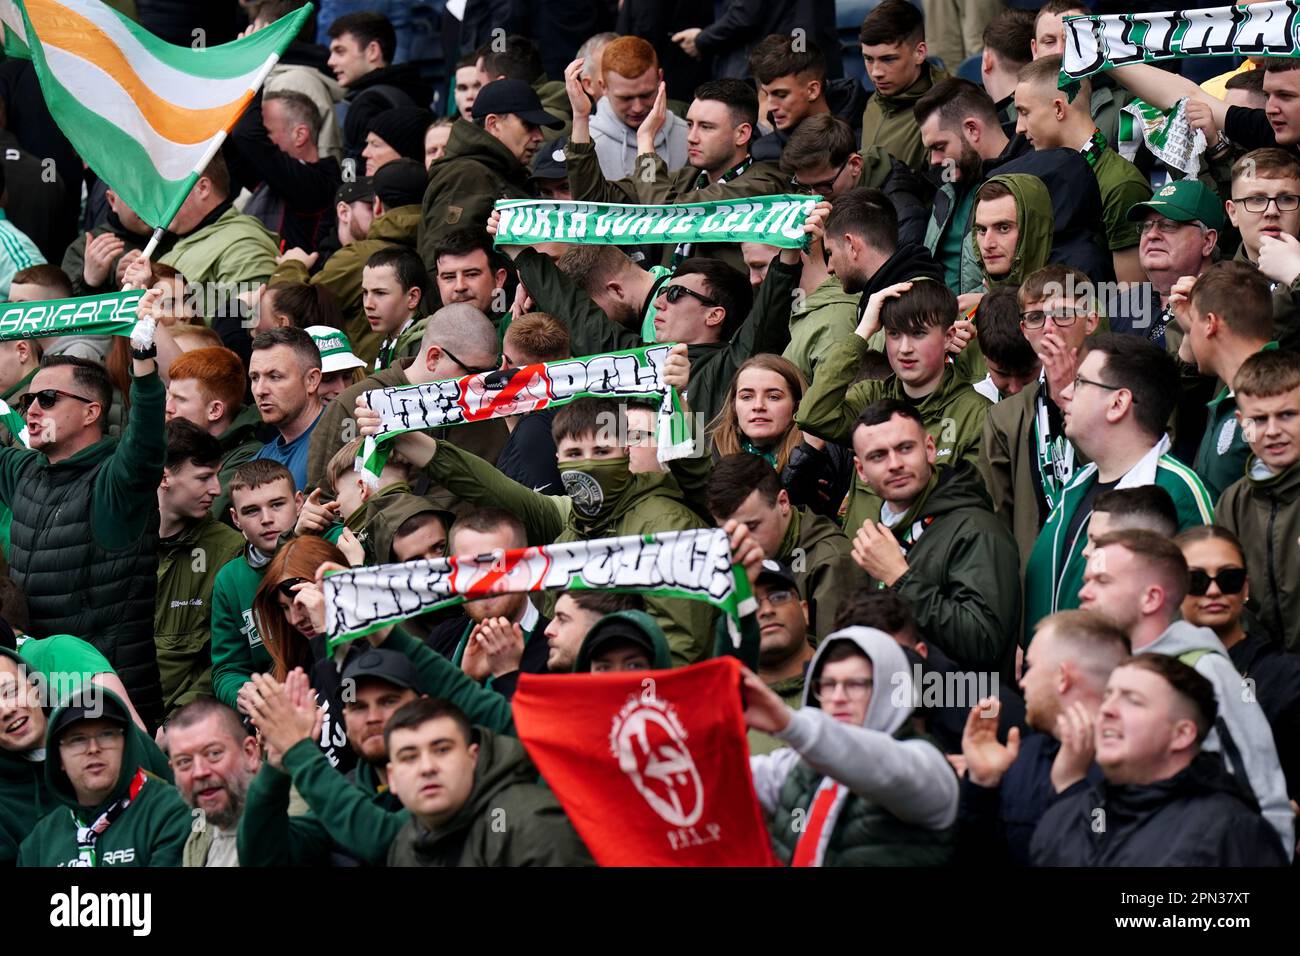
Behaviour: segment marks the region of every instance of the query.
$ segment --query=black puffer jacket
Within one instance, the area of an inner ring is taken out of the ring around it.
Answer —
[[[1260,813],[1256,801],[1225,768],[1217,753],[1202,752],[1183,770],[1168,779],[1149,785],[1116,785],[1108,783],[1072,788],[1047,809],[1031,842],[1031,861],[1036,866],[1163,866],[1284,866],[1286,861],[1276,833]]]

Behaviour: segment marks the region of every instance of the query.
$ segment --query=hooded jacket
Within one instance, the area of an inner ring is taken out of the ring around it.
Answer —
[[[939,747],[911,729],[914,693],[912,670],[900,645],[886,634],[873,628],[851,627],[829,634],[819,646],[806,673],[814,675],[827,648],[839,640],[850,640],[872,661],[873,687],[862,727],[852,727],[825,714],[806,681],[802,708],[791,713],[789,724],[775,735],[790,748],[749,758],[756,794],[768,821],[775,852],[787,865],[793,857],[819,790],[838,783],[841,787],[829,811],[814,857],[817,866],[939,866],[951,861],[959,796],[958,779]]]
[[[444,156],[430,167],[428,183],[423,199],[417,249],[432,274],[436,269],[435,250],[444,237],[454,229],[469,226],[484,230],[496,199],[531,199],[530,172],[503,143],[472,122],[456,121],[453,125]]]
[[[981,480],[969,464],[934,472],[930,487],[892,529],[904,550],[909,568],[891,587],[911,605],[918,628],[926,641],[939,647],[959,668],[1010,673],[1021,604],[1019,576],[1011,572],[1018,556],[1014,539],[992,510]],[[865,520],[880,520],[878,498],[874,509]]]
[[[1286,860],[1253,799],[1226,770],[1216,754],[1201,752],[1186,768],[1168,779],[1144,785],[1099,784],[1068,790],[1047,810],[1036,830],[1030,847],[1033,866],[1113,867],[1122,866],[1159,867],[1182,866],[1207,867],[1284,866]],[[1105,828],[1096,827],[1097,811],[1104,813]]]
[[[495,734],[484,727],[474,727],[472,735],[478,750],[471,793],[462,808],[447,822],[430,829],[411,815],[393,842],[386,857],[389,866],[459,867],[466,866],[591,866],[593,861],[551,792],[537,783],[538,775],[519,740]],[[499,818],[510,822],[507,828],[494,825]]]
[[[1082,506],[1090,485],[1097,481],[1098,468],[1094,462],[1076,468],[1072,478],[1061,492],[1060,500],[1037,537],[1024,569],[1024,628],[1021,645],[1027,648],[1038,622],[1050,614],[1079,607],[1078,594],[1082,587],[1085,562],[1083,552],[1087,539],[1088,516],[1079,521],[1073,540],[1064,540],[1076,511]],[[1214,522],[1213,505],[1200,480],[1192,470],[1169,454],[1170,441],[1163,435],[1157,444],[1117,482],[1116,490],[1155,484],[1165,489],[1173,500],[1178,518],[1178,531]]]
[[[1255,630],[1252,623],[1245,637],[1228,649],[1229,656],[1244,680],[1253,680],[1257,698],[1271,728],[1280,763],[1287,782],[1288,795],[1294,800],[1300,793],[1300,656],[1289,653],[1268,633]]]
[[[927,155],[913,111],[916,101],[936,84],[950,76],[946,71],[925,63],[917,80],[906,89],[892,96],[884,96],[877,92],[873,93],[862,116],[862,147],[864,151],[875,144],[914,170],[923,171],[927,165]]]
[[[616,502],[595,521],[586,521],[573,508],[560,505],[568,497],[543,495],[510,480],[483,460],[447,442],[440,442],[425,471],[457,498],[474,505],[493,505],[514,513],[524,523],[529,546],[582,540],[707,527],[704,521],[684,503],[679,486],[670,473],[633,474]],[[646,607],[664,629],[675,665],[692,663],[708,656],[716,612],[710,605],[694,600],[646,596]],[[549,618],[553,613],[554,595],[549,593],[541,612]]]
[[[655,670],[668,669],[674,666],[668,644],[662,629],[651,615],[638,610],[626,610],[612,613],[603,617],[589,629],[581,644],[573,666],[573,673],[591,673],[592,644],[611,626],[610,622],[630,624],[645,634],[653,649],[650,668]]]
[[[790,319],[790,341],[783,353],[783,357],[797,366],[806,381],[813,381],[816,368],[833,346],[853,336],[859,319],[860,294],[845,293],[839,280],[834,276],[830,276],[792,307]]]
[[[639,171],[637,164],[637,130],[629,127],[614,113],[608,97],[602,97],[590,119],[590,135],[602,174],[608,180],[621,180],[635,176]],[[654,141],[655,153],[663,159],[669,172],[675,173],[687,164],[687,122],[668,110],[664,122]]]
[[[213,222],[178,239],[170,252],[158,260],[180,271],[189,283],[222,285],[253,284],[265,283],[276,270],[276,260],[279,250],[277,237],[259,221],[243,214],[231,206]]]
[[[812,385],[797,409],[796,424],[802,430],[828,441],[851,447],[853,426],[858,416],[872,402],[885,398],[896,398],[914,404],[929,434],[935,439],[938,467],[952,467],[962,462],[977,463],[984,422],[990,403],[958,375],[953,364],[948,362],[935,390],[918,401],[909,398],[895,373],[882,380],[853,381],[871,349],[869,344],[855,333],[829,350]],[[871,511],[879,512],[879,499],[855,472],[847,501],[843,524],[847,536],[853,536]]]
[[[1300,540],[1300,463],[1294,464],[1279,475],[1271,475],[1252,454],[1247,463],[1247,475],[1228,487],[1220,498],[1216,512],[1217,523],[1236,534],[1243,546],[1251,584],[1251,597],[1261,606],[1260,617],[1263,624],[1283,641],[1288,651],[1300,651],[1300,564],[1294,560],[1296,542]]]
[[[363,311],[361,286],[365,264],[374,253],[396,245],[416,250],[421,207],[408,205],[389,209],[373,221],[365,239],[349,243],[332,254],[321,269],[313,275],[308,275],[308,269],[300,262],[288,259],[277,268],[270,279],[271,283],[284,281],[324,286],[335,298],[347,323],[345,329],[355,355],[370,364],[377,355],[384,336],[371,329]]]
[[[897,236],[898,244],[905,247],[921,243],[924,237],[927,220],[934,193],[932,184],[907,164],[880,146],[872,146],[861,151],[863,164],[856,188],[868,187],[881,190],[892,203],[898,222]]]
[[[140,733],[135,733],[125,706],[113,693],[103,690],[104,709],[112,712],[127,726],[118,781],[109,796],[96,807],[81,807],[59,758],[44,761],[45,787],[58,805],[39,821],[19,849],[18,866],[79,866],[77,835],[79,826],[88,826],[115,801],[127,796],[142,772],[144,781],[127,806],[95,842],[97,866],[127,866],[160,867],[180,866],[182,849],[191,831],[191,813],[176,789],[169,782],[145,770],[146,756]],[[57,735],[53,732],[65,708],[57,707],[50,716],[45,743],[46,752],[57,754]]]
[[[1263,710],[1237,670],[1223,645],[1213,631],[1179,620],[1173,622],[1159,638],[1145,646],[1134,650],[1134,654],[1157,653],[1182,659],[1214,684],[1218,710],[1216,722],[1202,746],[1203,750],[1222,754],[1225,768],[1251,790],[1263,816],[1278,834],[1288,860],[1295,849],[1294,818],[1272,733]]]
[[[432,102],[432,90],[428,83],[420,77],[414,64],[403,63],[379,68],[356,79],[345,90],[347,106],[343,121],[343,134],[345,153],[349,157],[359,161],[371,120],[379,113],[396,106],[411,106],[426,107]],[[376,89],[383,86],[390,89]]]
[[[1018,286],[1029,276],[1047,264],[1051,252],[1054,223],[1049,192],[1043,182],[1035,176],[1024,174],[995,175],[987,182],[997,182],[1007,187],[1014,196],[1019,235],[1010,269],[1006,275],[995,278],[985,269],[976,236],[976,216],[973,208],[969,226],[973,244],[980,259],[981,273],[985,287],[1005,285]]]

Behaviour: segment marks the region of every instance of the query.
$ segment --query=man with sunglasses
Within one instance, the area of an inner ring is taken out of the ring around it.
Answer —
[[[1017,290],[1021,333],[1043,365],[1036,381],[988,409],[980,450],[979,465],[995,508],[1017,539],[1023,568],[1041,528],[1059,501],[1061,490],[1085,460],[1065,435],[1061,393],[1075,376],[1079,349],[1099,324],[1094,285],[1083,272],[1070,266],[1050,265],[1031,274]]]
[[[354,417],[357,398],[366,391],[380,388],[421,384],[449,378],[459,378],[496,369],[499,364],[499,337],[496,327],[484,313],[469,303],[455,303],[443,307],[429,317],[415,357],[398,361],[392,366],[370,375],[344,391],[326,407],[312,436],[307,461],[307,487],[321,487],[330,458],[347,442],[357,437]],[[449,433],[454,443],[494,464],[509,435],[506,425],[498,418],[457,427]]]
[[[758,603],[757,617],[760,633],[758,677],[791,709],[798,709],[803,701],[806,671],[814,653],[809,627],[808,603],[801,599],[794,572],[786,562],[764,559],[753,589],[755,599]],[[764,754],[788,746],[785,742],[755,729],[750,729],[747,736],[751,755]]]
[[[1262,813],[1277,832],[1289,860],[1295,852],[1294,817],[1274,740],[1263,710],[1213,630],[1178,619],[1190,583],[1188,565],[1177,543],[1148,531],[1128,530],[1102,535],[1090,557],[1078,597],[1081,609],[1097,611],[1127,634],[1134,655],[1159,654],[1175,657],[1213,683],[1219,714],[1203,746],[1205,750],[1220,752],[1229,771],[1252,790]]]
[[[152,725],[162,718],[162,699],[153,630],[157,564],[157,487],[162,477],[166,448],[164,425],[165,390],[156,370],[152,320],[145,320],[133,330],[130,406],[121,439],[105,437],[105,425],[113,387],[102,364],[71,356],[46,356],[20,405],[28,427],[30,448],[0,448],[0,503],[12,510],[9,557],[11,579],[27,596],[31,636],[42,638],[57,634],[76,634],[91,642],[115,668],[140,715]]]
[[[1137,336],[1105,332],[1087,339],[1073,381],[1060,390],[1065,439],[1091,461],[1061,485],[1053,508],[1035,542],[1025,568],[1025,612],[1022,644],[1028,647],[1038,621],[1052,613],[1076,607],[1085,564],[1083,556],[1089,520],[1097,496],[1112,489],[1154,484],[1168,491],[1177,510],[1179,530],[1213,522],[1213,502],[1196,473],[1168,453],[1171,445],[1164,429],[1179,397],[1179,373],[1175,360],[1164,351]]]

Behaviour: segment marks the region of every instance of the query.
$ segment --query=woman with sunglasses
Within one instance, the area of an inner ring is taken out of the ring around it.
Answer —
[[[341,715],[343,705],[339,672],[327,651],[325,633],[313,623],[313,609],[324,599],[315,582],[317,569],[327,561],[347,566],[347,560],[338,548],[316,536],[301,536],[287,542],[269,563],[253,601],[253,610],[259,631],[273,662],[272,677],[282,683],[294,668],[302,668],[307,674],[324,715],[322,729],[316,741],[323,753],[340,772],[347,772],[355,762],[355,755],[348,745]]]
[[[1181,606],[1183,618],[1191,624],[1209,628],[1216,633],[1243,679],[1243,690],[1249,689],[1258,701],[1272,729],[1280,763],[1286,777],[1288,795],[1294,800],[1300,798],[1300,657],[1287,653],[1278,636],[1265,629],[1250,608],[1249,580],[1242,546],[1233,532],[1219,526],[1203,526],[1186,531],[1175,538],[1189,566],[1189,591]]]
[[[795,425],[795,413],[808,385],[795,365],[785,358],[772,354],[760,354],[745,360],[730,383],[725,403],[709,428],[715,456],[720,458],[743,451],[763,457],[778,471],[794,505],[808,507],[818,513],[834,518],[848,488],[852,457],[847,450],[801,432]]]

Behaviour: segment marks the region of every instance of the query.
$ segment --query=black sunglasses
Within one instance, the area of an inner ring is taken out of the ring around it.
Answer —
[[[49,388],[34,392],[26,392],[19,401],[20,410],[25,415],[33,403],[39,400],[42,409],[49,410],[53,408],[62,397],[72,398],[87,404],[95,403],[95,399],[90,399],[55,388]]]
[[[276,586],[276,590],[291,601],[295,599],[296,593],[293,589],[297,586],[304,583],[308,583],[308,579],[300,577],[292,577],[284,580]]]
[[[720,304],[717,300],[694,291],[682,285],[669,285],[663,290],[667,302],[676,303],[684,297],[689,296],[709,306],[716,306]]]
[[[477,367],[471,366],[460,360],[457,356],[444,346],[440,346],[444,354],[450,358],[458,365],[472,375],[482,374],[487,372],[496,371],[495,366],[483,367]]]
[[[1245,568],[1236,568],[1231,567],[1220,569],[1217,575],[1213,576],[1202,570],[1191,570],[1189,577],[1189,594],[1193,596],[1202,596],[1206,595],[1211,584],[1216,582],[1220,591],[1224,595],[1235,595],[1241,592],[1247,580],[1247,572]]]

